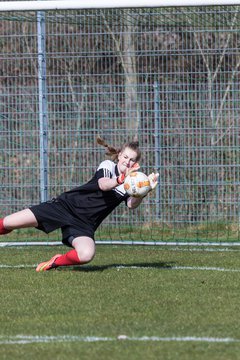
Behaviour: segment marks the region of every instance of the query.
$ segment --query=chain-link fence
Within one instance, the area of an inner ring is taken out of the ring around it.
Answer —
[[[123,9],[0,13],[0,63],[0,148],[1,186],[0,199],[2,216],[55,196],[90,179],[100,161],[105,158],[103,149],[96,145],[96,136],[101,135],[108,143],[118,146],[134,138],[139,140],[142,150],[142,171],[148,173],[157,170],[160,174],[160,185],[157,191],[146,198],[140,208],[131,213],[123,206],[118,209],[106,220],[98,233],[98,239],[140,240],[149,241],[238,241],[240,166],[239,140],[240,71],[240,7],[235,6],[197,8]]]

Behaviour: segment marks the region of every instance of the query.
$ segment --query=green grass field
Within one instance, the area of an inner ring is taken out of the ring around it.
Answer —
[[[35,273],[36,264],[49,258],[56,253],[68,251],[66,247],[25,247],[1,248],[0,275],[1,287],[0,348],[1,360],[27,359],[36,360],[49,359],[70,360],[74,359],[109,360],[132,359],[196,360],[200,359],[221,360],[239,359],[240,349],[240,337],[239,314],[240,302],[239,285],[240,269],[239,248],[186,249],[182,248],[107,246],[98,245],[95,259],[91,264],[80,267],[61,268],[44,273]]]

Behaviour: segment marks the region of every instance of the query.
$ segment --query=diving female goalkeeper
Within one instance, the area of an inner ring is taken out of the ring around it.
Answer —
[[[142,198],[137,198],[131,197],[125,192],[123,184],[126,176],[131,172],[140,169],[139,162],[141,155],[138,142],[131,142],[123,145],[121,149],[117,149],[107,144],[101,138],[97,138],[97,142],[106,148],[106,154],[112,160],[105,160],[101,162],[91,180],[85,184],[63,193],[59,196],[50,200],[12,214],[0,219],[0,234],[6,234],[16,229],[34,227],[46,233],[48,233],[61,227],[62,237],[62,242],[73,249],[62,255],[58,254],[54,256],[48,261],[40,263],[35,270],[39,272],[47,271],[62,266],[78,265],[88,263],[94,258],[95,252],[94,232],[102,222],[118,205],[124,201],[129,209],[134,209],[140,205]],[[151,185],[151,190],[156,187],[157,183],[158,174],[152,173],[149,177]]]

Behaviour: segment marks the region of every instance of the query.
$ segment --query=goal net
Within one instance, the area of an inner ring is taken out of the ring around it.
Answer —
[[[92,8],[74,9],[73,1],[67,2],[66,9],[59,7],[62,1],[15,2],[11,9],[11,2],[0,2],[0,60],[1,64],[0,81],[0,147],[1,185],[0,200],[2,216],[52,198],[66,190],[84,183],[90,179],[101,161],[105,158],[104,149],[96,145],[96,138],[99,134],[110,144],[118,146],[132,139],[139,139],[142,151],[141,169],[145,174],[158,170],[160,186],[144,200],[142,206],[131,212],[121,205],[101,226],[96,235],[97,242],[149,244],[239,244],[240,136],[240,51],[240,9],[239,2],[203,1],[184,1],[180,3],[190,6],[175,7],[175,2],[168,1],[169,6],[147,5],[140,1],[138,6],[130,1],[125,8],[109,4],[101,8],[95,4]],[[21,230],[0,238],[1,243],[19,241],[27,244],[42,241],[47,244],[60,239],[58,231],[47,236],[37,231]]]

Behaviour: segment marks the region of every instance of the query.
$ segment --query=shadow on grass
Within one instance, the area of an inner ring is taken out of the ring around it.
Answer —
[[[76,266],[72,267],[73,271],[90,272],[102,272],[106,270],[115,269],[117,270],[124,269],[168,269],[172,268],[173,265],[174,267],[174,263],[158,262],[154,262],[152,263],[140,263],[116,264],[116,263],[105,265],[88,265]]]

